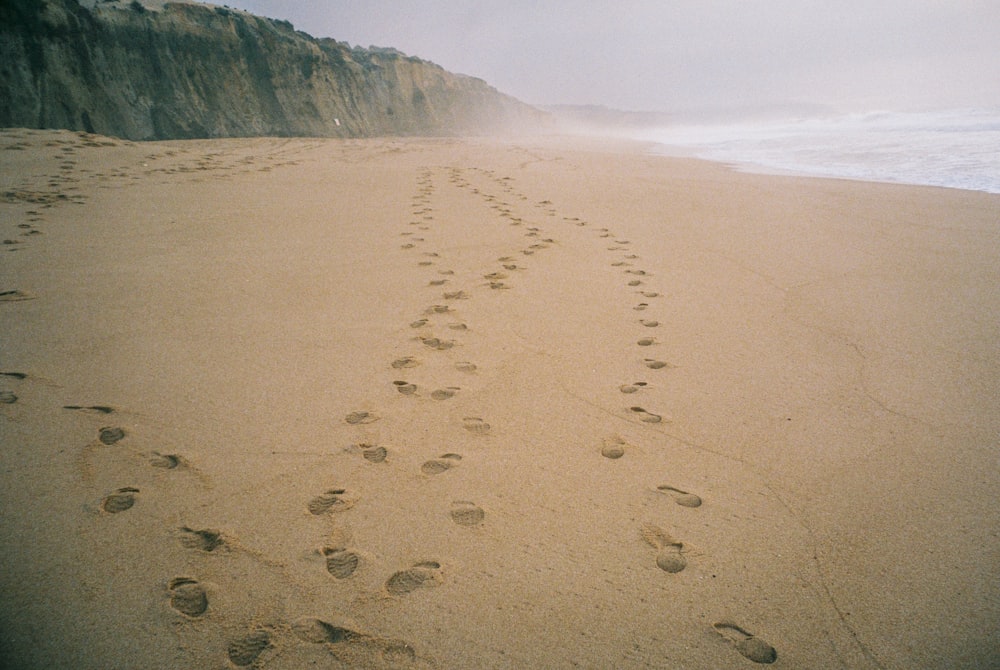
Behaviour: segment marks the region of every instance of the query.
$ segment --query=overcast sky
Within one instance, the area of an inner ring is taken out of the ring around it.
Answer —
[[[501,90],[532,104],[596,104],[631,110],[672,110],[796,103],[827,105],[841,111],[976,106],[1000,107],[1000,0],[617,0],[223,0],[228,4],[260,15],[287,20],[314,37],[330,37],[362,46],[390,46],[455,71],[480,77]]]

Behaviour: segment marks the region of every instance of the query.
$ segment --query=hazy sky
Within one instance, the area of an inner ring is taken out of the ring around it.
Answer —
[[[498,89],[533,104],[598,104],[633,110],[670,110],[709,107],[738,107],[789,102],[829,105],[842,110],[909,109],[928,107],[1000,106],[1000,0],[519,0],[224,0],[227,4],[265,16],[290,20],[297,28],[317,37],[330,37],[356,45],[390,46],[455,71],[483,78]]]

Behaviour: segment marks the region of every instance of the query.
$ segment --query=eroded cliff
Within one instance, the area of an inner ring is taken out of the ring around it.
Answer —
[[[448,72],[434,64],[387,49],[358,49],[331,39],[317,39],[295,30],[289,23],[257,17],[241,11],[189,2],[167,2],[152,9],[138,2],[103,1],[88,9],[74,0],[0,0],[0,126],[83,130],[135,140],[248,136],[345,136],[480,134],[539,128],[546,114],[496,90],[479,79]]]

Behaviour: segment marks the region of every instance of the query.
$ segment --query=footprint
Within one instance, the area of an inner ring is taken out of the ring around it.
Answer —
[[[11,372],[0,372],[0,376],[10,377],[21,380],[26,379],[28,375],[26,373],[16,372]]]
[[[400,369],[417,367],[420,363],[415,358],[411,357],[402,357],[404,358],[397,359],[392,362],[391,365],[394,369]]]
[[[660,325],[658,321],[652,320],[640,320],[641,325],[648,327],[657,327]]]
[[[12,404],[16,402],[18,397],[12,391],[8,391],[0,391],[0,404]]]
[[[403,381],[398,380],[393,382],[399,392],[404,395],[411,395],[416,393],[417,388],[414,384]]]
[[[438,338],[425,338],[421,340],[424,345],[436,350],[441,351],[448,350],[454,346],[454,340],[442,340]]]
[[[630,280],[627,285],[631,287],[639,286],[643,284],[641,280]]]
[[[670,365],[666,362],[653,359],[645,359],[644,362],[645,366],[651,369],[661,369],[665,368]]]
[[[482,419],[478,417],[465,417],[463,420],[463,427],[470,432],[479,435],[485,435],[490,432],[491,426]]]
[[[334,625],[316,618],[308,617],[303,617],[292,623],[291,628],[294,634],[303,641],[315,644],[335,644],[360,637],[360,634],[345,628]]]
[[[175,469],[180,466],[185,465],[185,461],[178,455],[170,454],[165,455],[154,451],[150,459],[150,464],[154,467],[166,469]]]
[[[637,341],[638,346],[650,346],[656,343],[655,338],[642,338]]]
[[[668,485],[659,485],[656,490],[667,493],[672,496],[677,504],[685,507],[696,508],[702,504],[701,498],[695,494],[689,493]]]
[[[94,412],[104,414],[109,414],[115,412],[114,408],[107,406],[89,406],[67,405],[62,408],[72,410]]]
[[[167,587],[170,594],[170,605],[177,611],[189,617],[200,617],[208,608],[208,599],[205,589],[197,580],[186,577],[173,578]]]
[[[456,501],[452,503],[449,515],[456,524],[463,526],[475,526],[480,524],[484,521],[485,515],[484,510],[471,501]]]
[[[455,393],[459,390],[459,387],[448,387],[445,389],[440,389],[436,390],[431,393],[431,398],[435,400],[445,400],[454,397]]]
[[[629,408],[641,421],[648,423],[659,423],[663,420],[661,416],[656,414],[651,413],[641,407],[634,406]]]
[[[350,424],[368,424],[377,421],[379,417],[366,411],[357,411],[349,413],[345,418],[345,421]]]
[[[465,361],[455,362],[455,368],[460,371],[470,373],[477,371],[477,366],[471,362]]]
[[[642,311],[648,308],[648,303],[640,303],[633,307],[634,310],[638,311]]]
[[[442,297],[446,300],[451,300],[468,299],[469,295],[462,290],[451,292],[445,292]]]
[[[120,513],[129,509],[135,505],[135,494],[139,492],[139,489],[131,487],[119,488],[115,493],[110,494],[103,499],[101,505],[101,509],[110,514]]]
[[[337,579],[344,579],[351,576],[357,569],[360,563],[360,557],[356,552],[343,548],[336,548],[326,547],[321,551],[326,559],[326,568],[329,573]]]
[[[440,564],[435,561],[425,561],[415,564],[412,568],[394,573],[385,583],[385,587],[390,595],[401,595],[409,593],[423,586],[433,586],[439,584],[441,580],[440,573]]]
[[[319,515],[329,512],[336,512],[345,511],[353,507],[356,501],[349,496],[345,497],[347,493],[346,489],[330,489],[322,494],[314,498],[308,503],[307,507],[310,513],[314,515]]]
[[[654,298],[659,296],[659,292],[648,291],[646,292],[641,292],[642,295],[647,298]]]
[[[227,647],[228,658],[232,664],[238,667],[252,666],[266,649],[272,646],[270,632],[264,629],[257,629],[246,635],[230,642]]]
[[[660,528],[651,524],[644,524],[641,532],[644,540],[659,552],[656,559],[656,563],[659,568],[671,574],[680,572],[685,569],[687,562],[681,552],[683,548],[683,543],[677,541]]]
[[[423,463],[420,470],[425,474],[430,475],[434,475],[442,473],[457,466],[462,457],[458,454],[452,453],[446,453],[436,459],[429,460]]]
[[[185,526],[180,528],[180,541],[183,546],[190,549],[194,549],[206,552],[211,552],[224,545],[224,541],[222,535],[219,531],[206,529],[196,530]]]
[[[106,445],[111,445],[116,443],[125,437],[125,433],[123,429],[116,427],[104,427],[99,430],[99,438],[100,442]]]
[[[29,300],[34,299],[35,296],[25,292],[16,289],[14,290],[10,290],[0,291],[0,302],[9,302]]]
[[[625,453],[625,447],[627,443],[619,437],[615,437],[611,438],[606,438],[601,449],[602,456],[611,459],[620,459]]]
[[[446,326],[452,330],[463,331],[468,330],[468,326],[465,323],[458,322],[454,323],[451,323]]]
[[[409,324],[411,328],[420,328],[428,324],[428,319],[420,319],[415,321],[414,321]]]
[[[451,310],[450,306],[446,305],[432,305],[425,310],[425,313],[432,314],[441,314],[450,312]]]
[[[385,462],[387,455],[387,451],[385,447],[379,446],[359,445],[362,449],[362,455],[365,460],[374,463],[380,463]]]
[[[733,644],[736,650],[746,658],[756,663],[767,664],[774,663],[777,658],[777,653],[774,647],[737,625],[730,622],[717,622],[712,627],[723,637]]]
[[[619,388],[622,393],[629,394],[637,392],[648,384],[645,382],[635,382],[632,384],[626,384],[619,387]]]

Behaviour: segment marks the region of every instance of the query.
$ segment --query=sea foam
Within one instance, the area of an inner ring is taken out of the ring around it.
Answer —
[[[644,130],[636,137],[662,144],[666,153],[673,147],[681,148],[698,157],[726,163],[819,176],[937,186],[1000,193],[1000,109],[963,109],[928,112],[873,112],[823,118],[703,125],[681,125]]]

